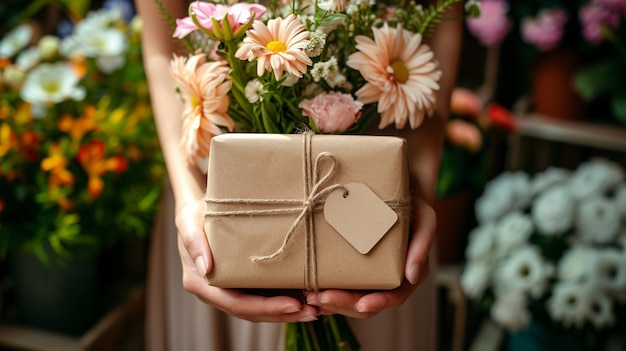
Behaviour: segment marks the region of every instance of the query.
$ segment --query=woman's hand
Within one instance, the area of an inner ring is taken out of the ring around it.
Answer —
[[[307,293],[307,304],[320,308],[321,314],[342,314],[354,318],[363,319],[371,317],[385,309],[399,306],[411,295],[416,288],[428,275],[428,255],[435,234],[436,224],[436,216],[432,207],[425,201],[418,199],[415,203],[415,213],[413,234],[408,248],[405,267],[405,279],[400,287],[393,290],[369,292],[365,291],[341,290],[332,289]]]
[[[288,296],[266,296],[248,293],[244,290],[219,288],[209,285],[204,278],[212,269],[213,263],[208,242],[203,227],[204,203],[201,199],[181,207],[176,216],[176,224],[179,232],[178,239],[178,247],[183,269],[183,285],[186,290],[195,295],[204,302],[236,317],[255,322],[303,322],[315,320],[319,314],[319,309],[301,302],[296,298]]]

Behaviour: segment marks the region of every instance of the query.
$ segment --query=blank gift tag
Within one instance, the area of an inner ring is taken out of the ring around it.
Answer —
[[[398,216],[389,206],[364,184],[360,183],[351,183],[343,185],[347,189],[347,193],[340,189],[334,191],[327,196],[324,206],[324,216],[326,221],[346,240],[362,254],[367,254],[389,230],[397,222]]]

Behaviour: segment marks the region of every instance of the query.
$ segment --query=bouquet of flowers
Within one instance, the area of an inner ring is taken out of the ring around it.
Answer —
[[[0,42],[0,220],[0,252],[4,257],[9,251],[24,250],[36,254],[44,263],[56,258],[67,259],[77,247],[84,251],[112,244],[126,237],[139,237],[148,233],[157,209],[164,171],[141,61],[140,32],[142,23],[138,17],[127,21],[118,9],[102,9],[88,13],[64,38],[53,35],[35,36],[35,30],[27,23],[19,25],[6,34]]]
[[[318,133],[363,133],[377,117],[380,129],[388,126],[417,128],[425,117],[433,114],[439,79],[442,73],[424,37],[432,32],[433,25],[443,20],[443,15],[457,0],[439,0],[426,7],[411,1],[404,1],[398,5],[385,5],[363,0],[302,1],[269,1],[268,6],[243,2],[231,6],[208,2],[193,2],[189,8],[189,16],[176,21],[173,36],[184,40],[192,54],[174,57],[171,66],[184,107],[182,118],[183,134],[182,144],[189,161],[205,171],[211,136],[226,132],[292,133],[309,129]],[[343,337],[349,329],[343,317],[333,316],[314,322],[288,325],[287,349],[353,349],[357,347],[352,336]]]
[[[551,167],[533,176],[523,172],[506,172],[498,176],[488,184],[483,195],[476,201],[476,215],[479,225],[471,232],[466,254],[467,264],[461,279],[462,287],[469,298],[481,301],[483,306],[487,307],[493,320],[508,330],[519,330],[534,322],[556,331],[589,336],[585,341],[598,339],[599,332],[609,331],[621,321],[626,303],[626,238],[624,230],[626,222],[626,184],[624,170],[617,164],[605,159],[592,159],[582,163],[573,171],[555,167]]]

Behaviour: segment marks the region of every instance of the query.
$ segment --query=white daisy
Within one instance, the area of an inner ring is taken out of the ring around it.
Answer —
[[[532,204],[531,211],[532,216],[541,234],[553,236],[561,235],[572,227],[575,212],[574,199],[570,197],[568,188],[562,186],[558,186],[549,189],[545,192],[539,195]]]
[[[547,302],[547,308],[550,315],[553,319],[561,323],[566,327],[574,326],[581,327],[590,314],[592,295],[592,288],[588,285],[584,285],[568,282],[561,282],[554,285],[553,294]]]
[[[569,185],[572,196],[578,199],[585,199],[593,195],[601,194],[615,187],[624,180],[624,172],[619,165],[607,160],[598,158],[580,164],[573,174],[569,182]]]
[[[44,63],[32,70],[27,76],[21,90],[20,94],[23,100],[32,104],[37,105],[53,103],[58,103],[67,99],[82,100],[85,96],[85,91],[83,87],[78,86],[79,78],[75,73],[68,65],[61,63],[52,64]]]
[[[545,292],[548,286],[549,280],[554,274],[554,267],[543,259],[537,248],[533,246],[526,245],[512,253],[510,257],[504,260],[501,266],[496,270],[495,285],[498,288],[519,290],[525,292],[529,292],[533,297],[538,297]]]
[[[42,59],[40,51],[35,47],[30,47],[20,52],[16,58],[15,65],[19,67],[25,71],[28,71],[40,63]]]
[[[530,189],[530,180],[528,174],[521,172],[503,172],[489,182],[486,186],[482,196],[475,202],[475,210],[478,222],[482,223],[490,221],[496,221],[501,218],[504,214],[514,210],[521,210],[527,206],[532,199]]]
[[[523,246],[534,231],[534,226],[531,218],[527,215],[516,211],[505,215],[498,223],[495,231],[496,233],[495,237],[498,250],[503,253],[507,253],[514,249]]]
[[[245,95],[250,103],[255,103],[259,101],[263,101],[263,97],[262,94],[267,92],[264,88],[262,83],[258,79],[254,79],[249,81],[246,85],[245,90]]]
[[[490,265],[482,261],[472,261],[465,266],[460,282],[462,288],[464,292],[469,298],[478,299],[482,297],[489,284],[491,273]]]
[[[607,243],[613,240],[616,236],[621,224],[621,218],[613,202],[604,197],[596,197],[583,201],[579,204],[576,219],[578,232],[583,239],[595,243]]]
[[[567,169],[551,166],[546,169],[546,170],[535,175],[531,183],[531,191],[534,196],[538,194],[542,193],[551,187],[556,185],[563,184],[568,180],[571,174],[571,171]]]
[[[509,290],[511,291],[497,292],[495,301],[491,307],[490,314],[492,319],[509,331],[514,331],[519,330],[528,325],[531,319],[531,315],[527,308],[528,301],[527,297],[523,292],[516,290]]]
[[[474,261],[481,260],[486,260],[490,258],[493,252],[495,241],[495,236],[496,234],[495,229],[496,227],[494,223],[486,223],[478,226],[471,230],[469,234],[468,244],[465,251],[466,257],[470,260]]]
[[[0,41],[0,57],[4,57],[8,58],[12,57],[21,50],[27,46],[30,41],[32,37],[32,29],[28,24],[23,24],[16,27],[6,34]]]
[[[594,262],[597,251],[591,247],[586,245],[574,245],[565,252],[558,263],[557,271],[557,275],[560,280],[575,283],[589,282],[591,275],[590,262]]]
[[[589,261],[592,281],[599,286],[613,292],[618,292],[626,290],[626,257],[624,256],[622,251],[614,248],[598,249],[593,260]]]
[[[601,329],[612,326],[615,322],[615,315],[613,309],[613,302],[611,298],[605,294],[600,291],[596,291],[591,297],[590,305],[589,318],[592,323],[597,329]]]

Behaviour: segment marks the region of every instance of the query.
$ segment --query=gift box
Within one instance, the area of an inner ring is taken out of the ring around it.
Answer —
[[[209,160],[206,200],[205,227],[215,264],[207,277],[209,284],[223,288],[338,289],[393,289],[402,283],[409,230],[409,208],[408,169],[406,140],[389,136],[341,135],[227,133],[213,138]]]

